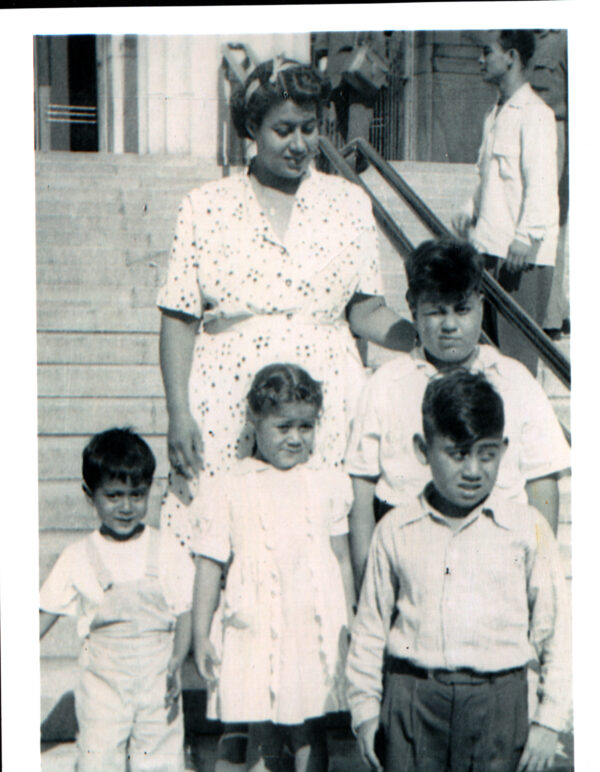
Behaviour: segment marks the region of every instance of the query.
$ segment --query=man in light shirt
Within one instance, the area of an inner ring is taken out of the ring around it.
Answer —
[[[483,79],[499,88],[499,100],[485,118],[478,162],[480,181],[473,197],[463,210],[452,219],[455,230],[487,255],[487,268],[522,308],[539,324],[543,323],[550,293],[558,239],[559,211],[557,180],[557,134],[553,111],[533,90],[527,81],[525,68],[535,49],[535,38],[531,30],[503,30],[488,32],[480,60]],[[536,375],[538,354],[525,337],[513,325],[491,312],[485,330],[500,347],[503,353],[518,359]]]
[[[418,497],[412,497],[386,514],[374,531],[347,663],[348,699],[363,759],[374,769],[438,772],[477,769],[499,772],[532,772],[550,768],[568,712],[569,629],[565,607],[565,588],[557,544],[548,524],[536,509],[495,496],[493,490],[505,446],[503,400],[482,374],[461,370],[430,381],[422,404],[423,433],[414,436],[415,451],[423,464],[429,464],[432,480]],[[537,706],[530,722],[528,715],[527,662],[537,657],[542,671]]]

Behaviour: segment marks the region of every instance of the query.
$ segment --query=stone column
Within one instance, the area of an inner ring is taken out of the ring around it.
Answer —
[[[137,63],[139,146],[139,153],[192,154],[208,160],[216,160],[218,129],[218,70],[221,60],[221,45],[226,42],[242,42],[250,45],[260,61],[280,53],[305,61],[309,60],[310,39],[308,33],[296,34],[285,34],[218,36],[139,36],[137,43]]]

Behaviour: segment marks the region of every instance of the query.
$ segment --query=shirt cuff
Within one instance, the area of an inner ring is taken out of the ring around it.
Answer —
[[[351,707],[352,730],[355,735],[360,725],[374,718],[379,718],[380,712],[380,701],[375,697],[368,697],[360,702],[359,704]]]
[[[552,700],[545,699],[537,705],[532,721],[555,731],[560,732],[564,730],[566,722],[566,718],[565,707],[563,703],[557,703]]]

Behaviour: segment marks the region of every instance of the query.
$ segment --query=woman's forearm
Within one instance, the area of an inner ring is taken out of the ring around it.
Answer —
[[[213,616],[218,604],[220,594],[222,569],[221,564],[199,555],[196,559],[196,571],[194,585],[192,618],[193,638],[195,643],[208,637]]]
[[[415,332],[413,324],[407,319],[401,317],[393,311],[378,298],[373,297],[353,305],[349,314],[349,321],[351,329],[358,336],[390,349],[402,351],[409,351],[414,347],[415,339]]]
[[[180,667],[187,656],[191,646],[191,610],[178,615],[176,625],[173,646],[173,650],[171,659],[174,667]]]
[[[167,409],[170,416],[178,412],[188,411],[188,383],[190,374],[196,336],[200,321],[196,318],[163,311],[161,315],[160,344],[160,365],[166,395]]]

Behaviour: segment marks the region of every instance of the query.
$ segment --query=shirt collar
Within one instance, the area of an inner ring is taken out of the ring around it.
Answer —
[[[478,344],[478,349],[476,357],[469,369],[474,372],[481,372],[485,373],[492,369],[498,371],[498,360],[497,353],[493,346],[482,344]],[[409,355],[413,360],[417,369],[425,371],[431,379],[441,373],[427,360],[423,346],[419,345],[412,350]]]
[[[533,101],[535,101],[535,94],[530,86],[529,82],[525,82],[518,88],[506,102],[504,106],[508,106],[516,108],[520,108]]]
[[[230,472],[237,476],[241,476],[258,473],[264,473],[270,470],[273,471],[291,472],[299,468],[315,470],[319,468],[318,460],[312,455],[306,463],[297,465],[291,469],[287,470],[278,470],[273,466],[254,457],[248,457],[238,460],[236,464],[232,466]]]
[[[473,522],[482,515],[489,517],[499,528],[510,529],[513,524],[505,501],[493,491],[482,504],[474,509],[464,520],[465,524]],[[401,507],[399,516],[400,520],[399,527],[404,527],[427,518],[440,522],[439,512],[432,508],[422,491],[418,497],[419,507]]]

